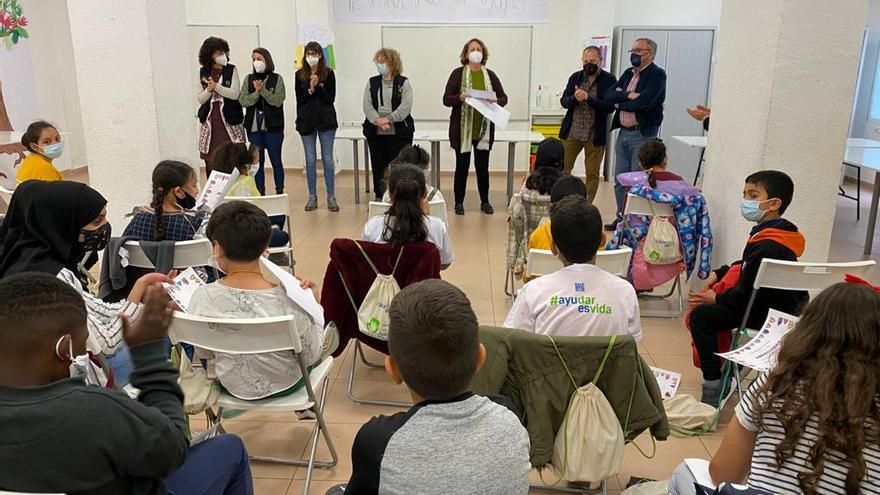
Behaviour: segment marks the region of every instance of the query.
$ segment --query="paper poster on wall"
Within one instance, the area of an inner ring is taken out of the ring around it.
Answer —
[[[334,5],[335,18],[337,22],[372,23],[440,24],[459,23],[488,24],[532,24],[548,22],[548,0],[377,0],[335,0]]]
[[[585,41],[584,47],[595,46],[600,50],[602,62],[602,68],[609,71],[610,63],[610,56],[611,36],[594,36]]]
[[[329,27],[320,24],[310,23],[297,23],[297,37],[296,58],[294,65],[297,70],[301,67],[304,54],[304,48],[307,43],[314,41],[320,44],[323,49],[324,58],[327,62],[327,66],[331,69],[336,70],[334,47],[335,37]]]

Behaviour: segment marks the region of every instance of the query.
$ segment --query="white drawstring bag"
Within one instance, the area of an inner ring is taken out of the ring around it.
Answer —
[[[652,217],[645,240],[643,248],[643,255],[646,262],[650,264],[655,264],[662,265],[679,262],[682,258],[679,235],[677,230],[668,217],[654,214]],[[652,210],[654,210],[653,201],[647,200]]]
[[[177,354],[179,362],[179,375],[178,382],[184,394],[184,411],[188,414],[197,414],[214,407],[218,402],[220,395],[220,390],[216,382],[208,377],[205,369],[201,366],[195,367],[184,351],[180,350]]]
[[[374,272],[376,277],[359,307],[355,303],[347,286],[341,272],[339,272],[343,285],[351,303],[355,310],[358,322],[359,330],[366,335],[380,340],[387,341],[390,321],[389,309],[394,298],[401,290],[394,277],[395,272],[403,253],[402,245],[391,274],[386,275],[379,272],[359,243],[355,241],[356,245]]]
[[[616,336],[612,336],[602,360],[591,382],[581,387],[577,385],[552,338],[548,336],[575,388],[571,396],[563,422],[556,436],[551,461],[557,473],[558,478],[553,486],[562,480],[571,481],[601,481],[616,476],[622,464],[624,455],[624,434],[614,410],[603,393],[596,385],[616,341]]]
[[[689,436],[694,433],[714,431],[716,426],[715,421],[718,410],[710,405],[697,401],[693,396],[686,394],[679,394],[671,398],[664,400],[663,403],[670,429],[674,433],[684,436]]]

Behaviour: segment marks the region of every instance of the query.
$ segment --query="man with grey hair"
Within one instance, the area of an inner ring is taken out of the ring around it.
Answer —
[[[653,63],[657,50],[657,43],[647,38],[639,38],[633,42],[630,52],[631,67],[625,70],[615,85],[608,89],[604,96],[607,101],[613,102],[616,109],[613,119],[611,129],[620,128],[615,147],[615,177],[622,173],[640,170],[637,154],[640,147],[646,142],[657,137],[663,117],[663,106],[666,90],[666,74],[664,70]],[[617,207],[617,213],[614,221],[604,227],[608,230],[614,230],[621,218],[625,197],[625,188],[615,180],[614,188]]]

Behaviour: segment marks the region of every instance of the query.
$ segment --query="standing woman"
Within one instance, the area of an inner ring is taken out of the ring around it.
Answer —
[[[305,211],[317,210],[316,174],[316,140],[320,140],[324,177],[327,193],[327,205],[330,212],[338,212],[339,208],[334,193],[334,178],[333,145],[338,124],[334,105],[336,85],[334,72],[328,67],[323,54],[323,49],[319,43],[311,41],[304,48],[304,56],[297,74],[295,87],[297,103],[297,112],[296,129],[301,136],[306,157],[306,171],[309,195]]]
[[[413,96],[411,85],[407,78],[401,75],[403,66],[399,53],[392,48],[382,48],[375,53],[373,61],[376,65],[378,75],[370,78],[364,91],[363,108],[366,117],[362,127],[369,147],[376,201],[381,201],[385,188],[384,179],[386,167],[400,152],[404,147],[413,143],[414,123],[410,114],[412,106]]]
[[[275,66],[271,54],[264,48],[255,48],[252,53],[253,72],[247,76],[241,87],[240,103],[245,109],[244,126],[247,132],[249,142],[259,148],[259,168],[254,178],[260,194],[265,195],[265,176],[264,172],[265,152],[267,151],[272,165],[276,194],[282,194],[284,190],[284,173],[281,154],[284,132],[283,102],[285,98],[285,88],[282,76],[275,72]]]
[[[488,214],[495,213],[488,198],[489,184],[489,153],[494,141],[495,125],[464,102],[470,89],[492,91],[496,93],[496,103],[502,107],[507,105],[508,99],[496,74],[485,67],[489,54],[485,44],[477,38],[473,38],[465,44],[460,54],[461,68],[454,69],[448,79],[443,100],[444,105],[452,108],[450,117],[449,132],[450,145],[456,150],[456,165],[454,186],[455,206],[455,214],[464,215],[463,201],[465,197],[472,148],[475,155],[474,161],[481,203],[481,210]]]
[[[219,146],[230,141],[238,143],[246,142],[243,124],[244,117],[241,105],[238,101],[241,85],[236,67],[229,63],[229,46],[225,40],[215,37],[205,39],[199,51],[200,74],[199,78],[203,91],[197,95],[197,100],[200,105],[197,116],[201,124],[199,139],[200,158],[205,161],[207,176],[211,173],[209,157]]]

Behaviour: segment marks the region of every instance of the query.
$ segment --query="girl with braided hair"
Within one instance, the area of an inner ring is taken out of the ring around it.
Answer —
[[[122,235],[148,241],[183,241],[193,239],[203,220],[203,216],[192,214],[189,210],[194,208],[198,192],[197,176],[195,170],[185,163],[172,160],[163,160],[155,167],[152,176],[152,199],[150,205],[136,213]]]

